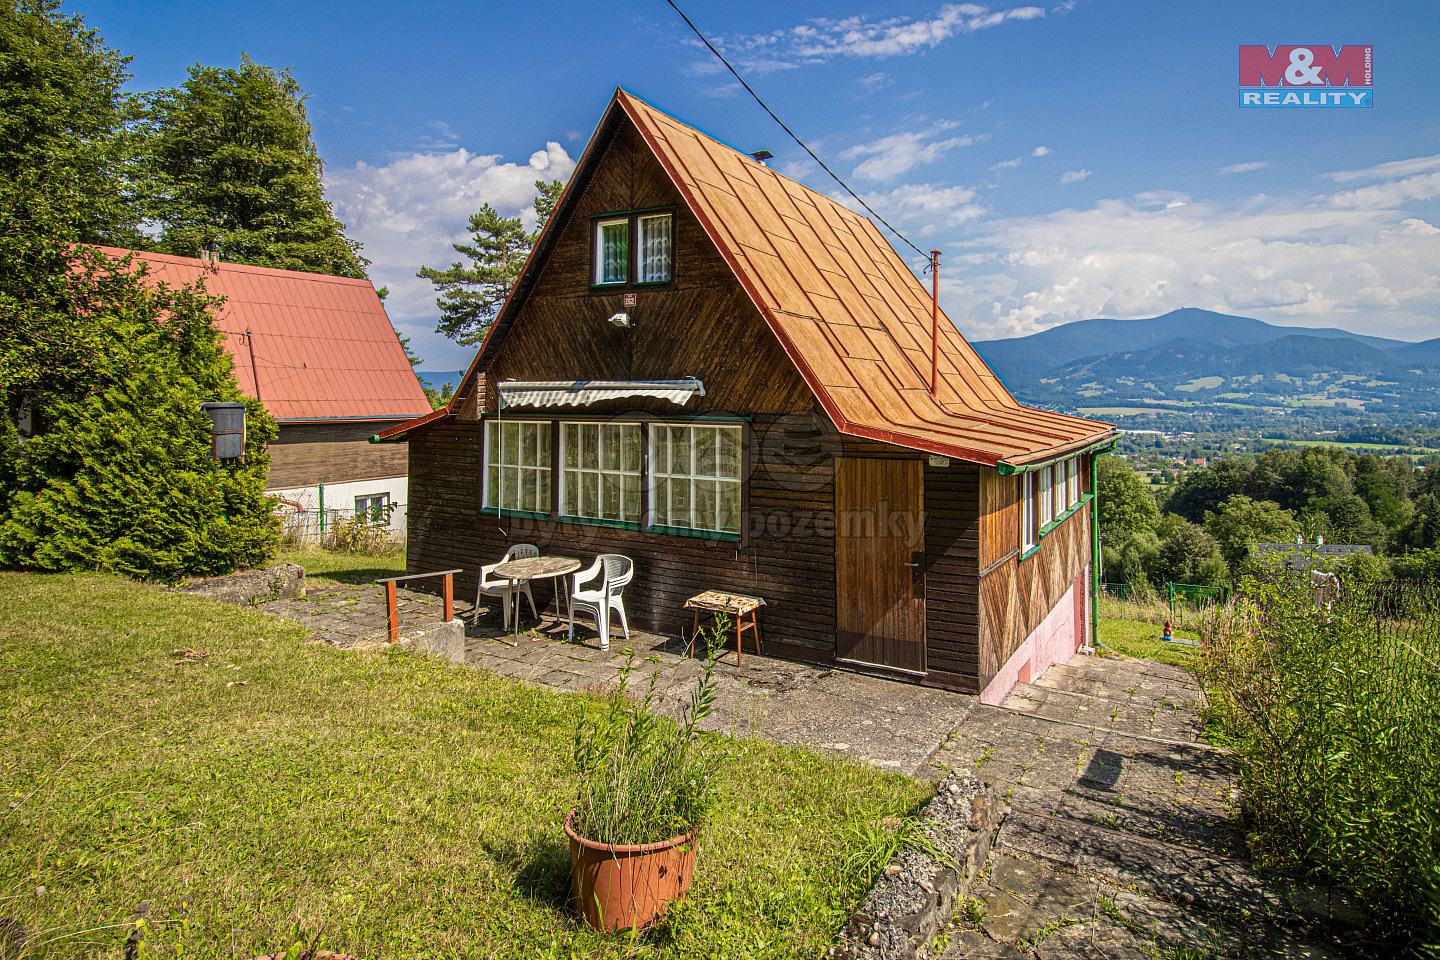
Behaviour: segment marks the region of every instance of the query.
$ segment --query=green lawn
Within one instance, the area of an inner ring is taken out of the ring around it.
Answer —
[[[734,741],[713,821],[704,831],[693,895],[664,924],[636,942],[583,930],[566,910],[567,860],[559,822],[573,800],[569,741],[578,715],[597,708],[591,697],[556,695],[510,680],[392,651],[355,654],[307,642],[296,627],[255,612],[105,576],[0,573],[0,792],[0,956],[122,958],[138,912],[148,917],[145,941],[131,956],[247,958],[302,943],[365,957],[819,957],[872,880],[854,865],[927,800],[931,788],[843,760],[752,741]],[[361,557],[331,568],[328,577],[395,562]],[[21,924],[27,945],[12,948]]]
[[[1199,648],[1166,643],[1162,640],[1163,628],[1152,623],[1135,620],[1114,619],[1102,617],[1099,621],[1099,638],[1102,645],[1110,651],[1132,657],[1155,660],[1193,671],[1199,658]],[[1199,635],[1191,630],[1175,629],[1172,634],[1176,639],[1197,640]]]
[[[402,549],[378,555],[333,552],[316,548],[310,549],[282,551],[276,558],[275,563],[295,563],[305,568],[307,581],[314,580],[324,583],[373,581],[381,578],[404,575],[406,571],[406,555]]]

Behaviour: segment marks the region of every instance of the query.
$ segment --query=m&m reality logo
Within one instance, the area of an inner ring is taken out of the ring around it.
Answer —
[[[1239,49],[1239,106],[1244,107],[1328,108],[1367,108],[1373,106],[1372,73],[1372,47],[1368,45],[1331,46],[1327,45],[1282,46],[1242,45]]]

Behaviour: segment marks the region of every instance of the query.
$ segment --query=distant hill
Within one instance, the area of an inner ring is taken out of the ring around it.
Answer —
[[[1408,365],[1435,365],[1440,364],[1440,338],[1412,344],[1407,344],[1393,351],[1392,355],[1399,361]]]
[[[1440,340],[1417,344],[1357,334],[1335,328],[1281,327],[1251,318],[1226,315],[1194,308],[1183,308],[1154,318],[1130,320],[1096,319],[1071,322],[1027,337],[972,342],[1001,380],[1014,389],[1081,361],[1171,345],[1186,341],[1209,348],[1230,348],[1296,337],[1327,340],[1347,340],[1385,352],[1429,347],[1412,358],[1418,361],[1432,353],[1440,356]],[[1313,347],[1295,348],[1313,353]]]
[[[1406,375],[1407,362],[1367,344],[1352,339],[1328,338],[1305,334],[1287,336],[1263,342],[1228,346],[1181,338],[1157,346],[1084,359],[1052,369],[1040,380],[1046,384],[1140,380],[1173,384],[1209,377],[1229,382],[1257,377],[1267,379],[1279,374],[1304,379],[1337,373],[1374,378],[1397,379]]]

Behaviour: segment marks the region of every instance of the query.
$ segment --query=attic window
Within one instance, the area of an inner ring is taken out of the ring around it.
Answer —
[[[667,283],[673,279],[673,214],[668,211],[656,212],[652,211],[602,215],[594,220],[593,266],[592,278],[595,286],[616,287],[633,285]]]

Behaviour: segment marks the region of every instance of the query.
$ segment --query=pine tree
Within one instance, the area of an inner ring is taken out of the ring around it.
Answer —
[[[184,86],[150,94],[142,143],[146,215],[162,229],[158,251],[197,257],[211,250],[226,261],[360,278],[367,276],[358,242],[347,239],[322,191],[323,162],[316,152],[300,86],[289,73],[255,63],[243,54],[238,70],[194,65]]]
[[[552,213],[564,185],[557,181],[535,181],[538,192],[533,204],[537,219],[536,232],[525,231],[521,218],[506,218],[487,203],[468,220],[473,242],[452,244],[453,249],[470,260],[469,266],[457,261],[444,271],[422,266],[416,275],[430,280],[440,294],[436,301],[442,312],[436,331],[465,346],[476,343],[484,338],[519,275],[527,256]]]

